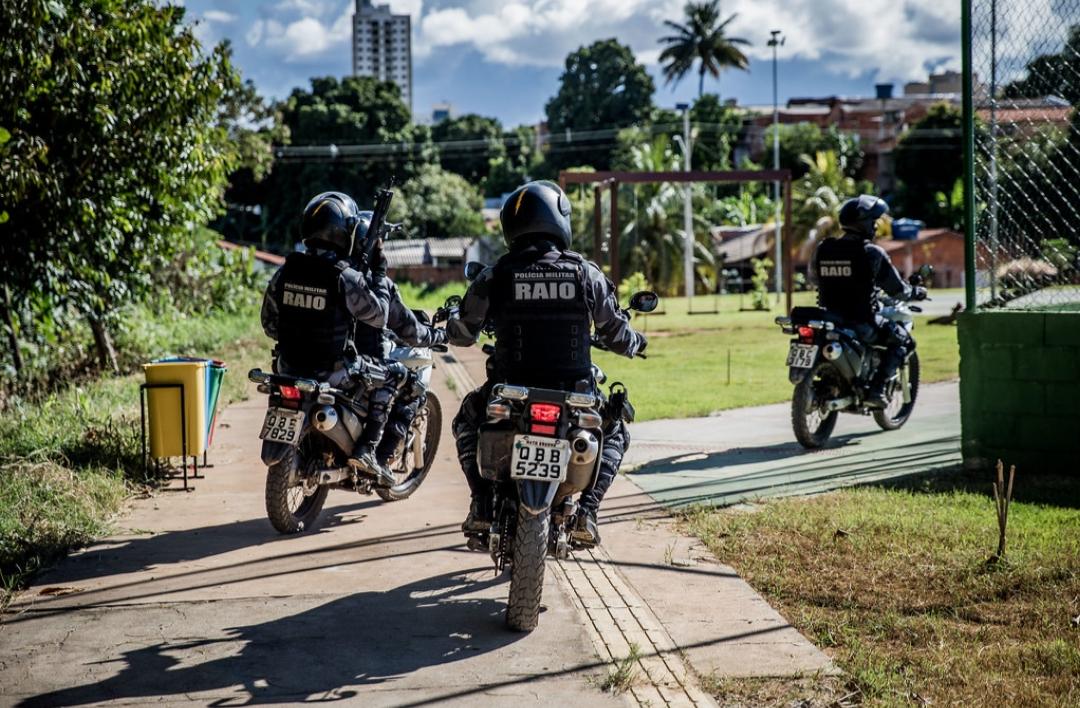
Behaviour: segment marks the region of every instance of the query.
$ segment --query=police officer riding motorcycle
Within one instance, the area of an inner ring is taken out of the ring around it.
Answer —
[[[377,484],[386,487],[394,484],[394,475],[376,460],[376,453],[393,399],[408,374],[402,364],[384,360],[384,328],[387,324],[392,285],[386,275],[386,263],[380,247],[375,248],[368,263],[358,263],[353,259],[359,240],[366,234],[370,218],[360,211],[352,198],[340,192],[325,192],[311,199],[302,214],[301,233],[306,252],[293,252],[272,278],[264,297],[261,320],[266,334],[277,341],[274,372],[324,381],[337,388],[365,394],[367,415],[348,461],[358,473],[374,477]]]
[[[539,388],[592,393],[596,391],[590,347],[594,345],[628,357],[642,356],[648,341],[630,326],[628,315],[620,308],[613,285],[596,265],[570,249],[572,239],[569,200],[553,182],[537,181],[525,184],[509,196],[499,216],[509,252],[475,278],[461,302],[458,314],[446,323],[451,345],[472,346],[486,327],[495,337],[494,353],[488,363],[488,380],[481,388],[467,395],[453,424],[459,457],[471,491],[470,511],[462,527],[466,533],[482,532],[491,526],[494,512],[492,506],[493,482],[482,477],[477,462],[478,432],[494,387],[500,383]],[[594,484],[581,495],[573,538],[584,546],[600,543],[596,514],[604,495],[614,479],[630,441],[620,409],[605,416],[600,468]]]
[[[899,274],[884,249],[873,243],[878,221],[889,213],[885,201],[871,195],[862,195],[844,202],[839,213],[839,221],[844,233],[841,238],[824,240],[817,248],[811,266],[818,285],[818,302],[821,307],[837,316],[850,326],[866,344],[885,346],[880,363],[866,390],[865,403],[868,408],[884,409],[888,403],[886,385],[915,346],[915,342],[905,328],[875,312],[878,288],[897,301],[924,300],[928,294],[925,287],[909,285]]]

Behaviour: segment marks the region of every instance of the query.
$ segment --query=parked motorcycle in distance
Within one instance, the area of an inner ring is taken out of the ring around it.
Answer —
[[[776,322],[785,334],[793,335],[786,364],[789,368],[789,379],[795,386],[792,401],[792,423],[796,438],[805,448],[814,449],[824,446],[833,432],[840,412],[872,414],[876,423],[884,430],[894,430],[904,426],[912,413],[918,393],[920,374],[919,358],[916,351],[910,352],[894,377],[887,382],[886,393],[889,403],[884,409],[869,409],[864,402],[865,391],[879,365],[884,346],[865,345],[840,318],[819,307],[794,307],[789,317],[777,317]],[[911,334],[914,327],[913,313],[923,312],[918,306],[879,293],[876,308],[878,315],[901,325]],[[934,269],[924,266],[909,279],[913,286],[930,281]]]
[[[402,500],[413,494],[424,481],[435,459],[442,428],[442,407],[438,398],[430,388],[434,362],[432,351],[446,351],[446,347],[424,348],[392,345],[388,340],[388,358],[404,365],[411,372],[406,386],[412,386],[423,402],[406,436],[388,463],[395,476],[395,483],[389,487],[377,487],[372,479],[359,475],[347,465],[347,459],[362,428],[366,412],[365,403],[347,392],[317,380],[251,370],[248,376],[268,398],[268,407],[260,437],[263,441],[262,460],[268,466],[265,493],[267,514],[275,529],[284,535],[314,529],[330,489],[343,489],[365,494],[377,493],[385,501]],[[381,385],[380,372],[374,367],[365,374],[367,386]],[[416,315],[425,323],[430,321],[425,312],[417,310]]]
[[[586,390],[567,391],[522,386],[509,382],[495,386],[486,409],[486,422],[480,426],[478,457],[482,477],[495,482],[494,524],[484,533],[468,534],[470,549],[489,551],[499,573],[510,566],[510,588],[505,620],[508,627],[517,631],[531,631],[538,625],[546,557],[566,559],[572,550],[582,547],[571,535],[579,508],[574,497],[591,486],[599,470],[604,422],[618,416],[629,422],[635,415],[622,383],[612,383],[607,398],[589,385]],[[659,305],[659,296],[643,290],[630,298],[629,309],[649,313]],[[594,364],[593,378],[598,386],[607,380],[603,372]],[[452,298],[443,309],[451,312],[460,302]],[[483,346],[487,354],[495,353],[491,344]],[[479,269],[473,268],[465,272],[474,278]],[[602,348],[594,338],[593,345]]]

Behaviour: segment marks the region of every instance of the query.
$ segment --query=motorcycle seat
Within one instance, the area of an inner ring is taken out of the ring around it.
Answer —
[[[829,311],[819,307],[797,306],[792,309],[790,317],[793,324],[798,325],[804,325],[813,320],[817,320],[831,322],[838,326],[844,324],[844,319],[838,315]]]

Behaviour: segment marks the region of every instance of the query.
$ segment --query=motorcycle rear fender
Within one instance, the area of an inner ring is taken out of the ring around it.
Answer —
[[[800,383],[812,369],[795,367],[789,367],[789,380],[791,383],[796,385]]]
[[[286,443],[264,440],[262,446],[261,457],[264,464],[268,466],[278,463],[287,455],[292,446]]]
[[[554,499],[559,484],[554,482],[544,482],[529,480],[520,480],[515,483],[517,488],[519,504],[534,516],[541,514],[550,508]]]

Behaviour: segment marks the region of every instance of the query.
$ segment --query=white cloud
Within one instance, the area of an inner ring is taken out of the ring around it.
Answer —
[[[959,4],[940,0],[724,0],[723,14],[739,14],[730,27],[732,35],[749,39],[753,44],[744,51],[758,59],[772,56],[766,44],[771,29],[783,29],[788,39],[782,54],[788,58],[825,59],[828,68],[852,75],[874,70],[883,77],[906,79],[925,76],[928,63],[957,62],[959,54]],[[421,59],[439,47],[470,46],[492,62],[541,66],[561,66],[567,53],[600,38],[615,37],[631,46],[644,63],[656,63],[659,52],[658,38],[668,33],[662,23],[666,19],[681,20],[684,0],[468,0],[457,7],[428,10],[414,26],[414,52]],[[1032,0],[1040,4],[1052,0]]]
[[[262,44],[282,55],[286,63],[294,63],[336,51],[347,52],[351,31],[353,2],[330,2],[315,0],[284,0],[273,7],[275,18],[256,21],[244,36],[250,47]]]
[[[208,10],[203,13],[203,18],[208,22],[212,23],[229,24],[233,22],[237,19],[236,15],[224,11],[216,10]]]

